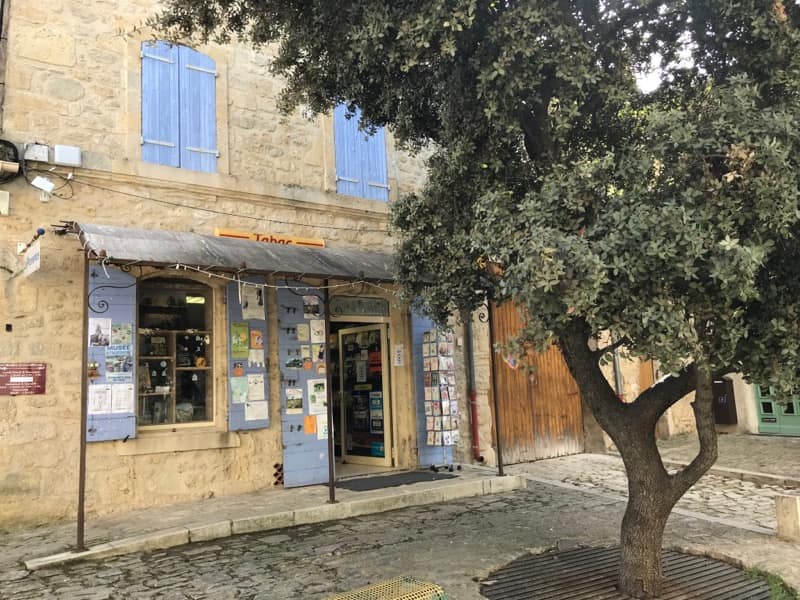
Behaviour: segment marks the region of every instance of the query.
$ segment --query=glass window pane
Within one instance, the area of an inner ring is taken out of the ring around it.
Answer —
[[[767,414],[773,414],[773,406],[772,402],[761,402],[761,405],[762,413]]]

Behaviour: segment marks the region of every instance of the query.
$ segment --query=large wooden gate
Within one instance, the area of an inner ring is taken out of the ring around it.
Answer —
[[[497,395],[503,458],[504,463],[511,464],[552,457],[580,453],[584,448],[581,401],[577,385],[570,373],[559,349],[554,346],[541,354],[531,354],[527,360],[535,366],[535,375],[531,376],[523,366],[514,369],[498,355],[494,354],[497,365],[495,370],[497,377],[495,387]],[[493,338],[492,343],[503,343],[521,329],[522,323],[516,306],[509,301],[499,306],[493,305],[491,313]]]

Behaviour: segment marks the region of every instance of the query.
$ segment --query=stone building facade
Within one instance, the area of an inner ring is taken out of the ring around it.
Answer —
[[[24,160],[26,174],[0,184],[9,204],[0,219],[0,318],[5,328],[0,339],[0,366],[39,363],[46,369],[45,393],[0,393],[0,529],[73,518],[76,509],[82,399],[99,381],[88,319],[105,317],[87,308],[83,262],[89,254],[91,286],[125,276],[137,279],[132,297],[142,315],[151,288],[200,289],[170,296],[169,308],[179,312],[203,295],[207,330],[202,360],[182,363],[177,333],[170,369],[191,371],[193,382],[208,373],[204,410],[175,398],[139,422],[131,436],[92,443],[102,420],[89,420],[85,509],[89,516],[280,486],[287,435],[286,402],[288,353],[302,349],[286,346],[285,325],[284,276],[253,272],[263,299],[268,413],[261,428],[233,428],[230,381],[237,366],[231,359],[230,305],[236,298],[230,269],[175,270],[174,259],[138,260],[129,272],[76,235],[57,235],[63,221],[136,230],[212,237],[220,229],[278,239],[324,241],[325,250],[390,254],[393,243],[387,232],[389,202],[341,193],[333,115],[283,114],[275,107],[281,82],[268,74],[269,55],[241,45],[210,45],[193,49],[211,64],[216,147],[210,172],[145,159],[148,74],[143,72],[152,33],[139,26],[158,7],[154,0],[54,0],[50,2],[5,2],[5,58],[1,137],[24,151],[34,144],[49,146],[47,158]],[[420,391],[414,381],[419,340],[412,338],[412,314],[390,283],[364,284],[332,272],[327,282],[332,296],[385,301],[387,315],[340,317],[335,328],[380,325],[388,336],[383,352],[396,351],[384,367],[389,373],[385,393],[392,403],[392,445],[384,451],[390,468],[415,468],[421,460]],[[387,131],[385,145],[386,200],[422,186],[424,179],[424,158],[397,151]],[[136,379],[116,379],[134,386],[135,403],[144,402],[144,391],[169,397],[171,387],[142,383],[144,344],[153,342],[153,332],[144,335],[132,315]],[[457,382],[462,400],[462,442],[450,450],[449,460],[469,460],[470,439],[463,379]],[[23,272],[31,251],[18,253],[18,245],[29,245],[39,227],[47,232],[36,241],[42,262],[36,272]],[[80,166],[54,164],[55,145],[80,148]],[[107,355],[99,380],[111,385],[112,353]],[[307,276],[300,282],[323,293],[325,280]],[[37,176],[53,184],[49,193],[36,186]],[[484,418],[482,436],[490,436],[490,419]],[[314,374],[326,377],[315,359]]]

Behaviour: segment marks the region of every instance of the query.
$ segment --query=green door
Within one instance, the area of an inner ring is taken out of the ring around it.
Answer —
[[[800,400],[799,396],[793,396],[785,401],[776,394],[775,388],[765,385],[754,385],[759,425],[759,433],[800,436]]]

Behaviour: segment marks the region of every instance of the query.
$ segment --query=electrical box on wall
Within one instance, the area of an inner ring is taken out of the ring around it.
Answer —
[[[25,148],[23,156],[24,160],[28,160],[42,162],[48,162],[49,158],[49,146],[44,144],[34,144],[29,145]]]
[[[82,163],[81,156],[81,150],[79,147],[60,145],[55,145],[54,150],[53,163],[57,165],[76,167],[80,167]]]

